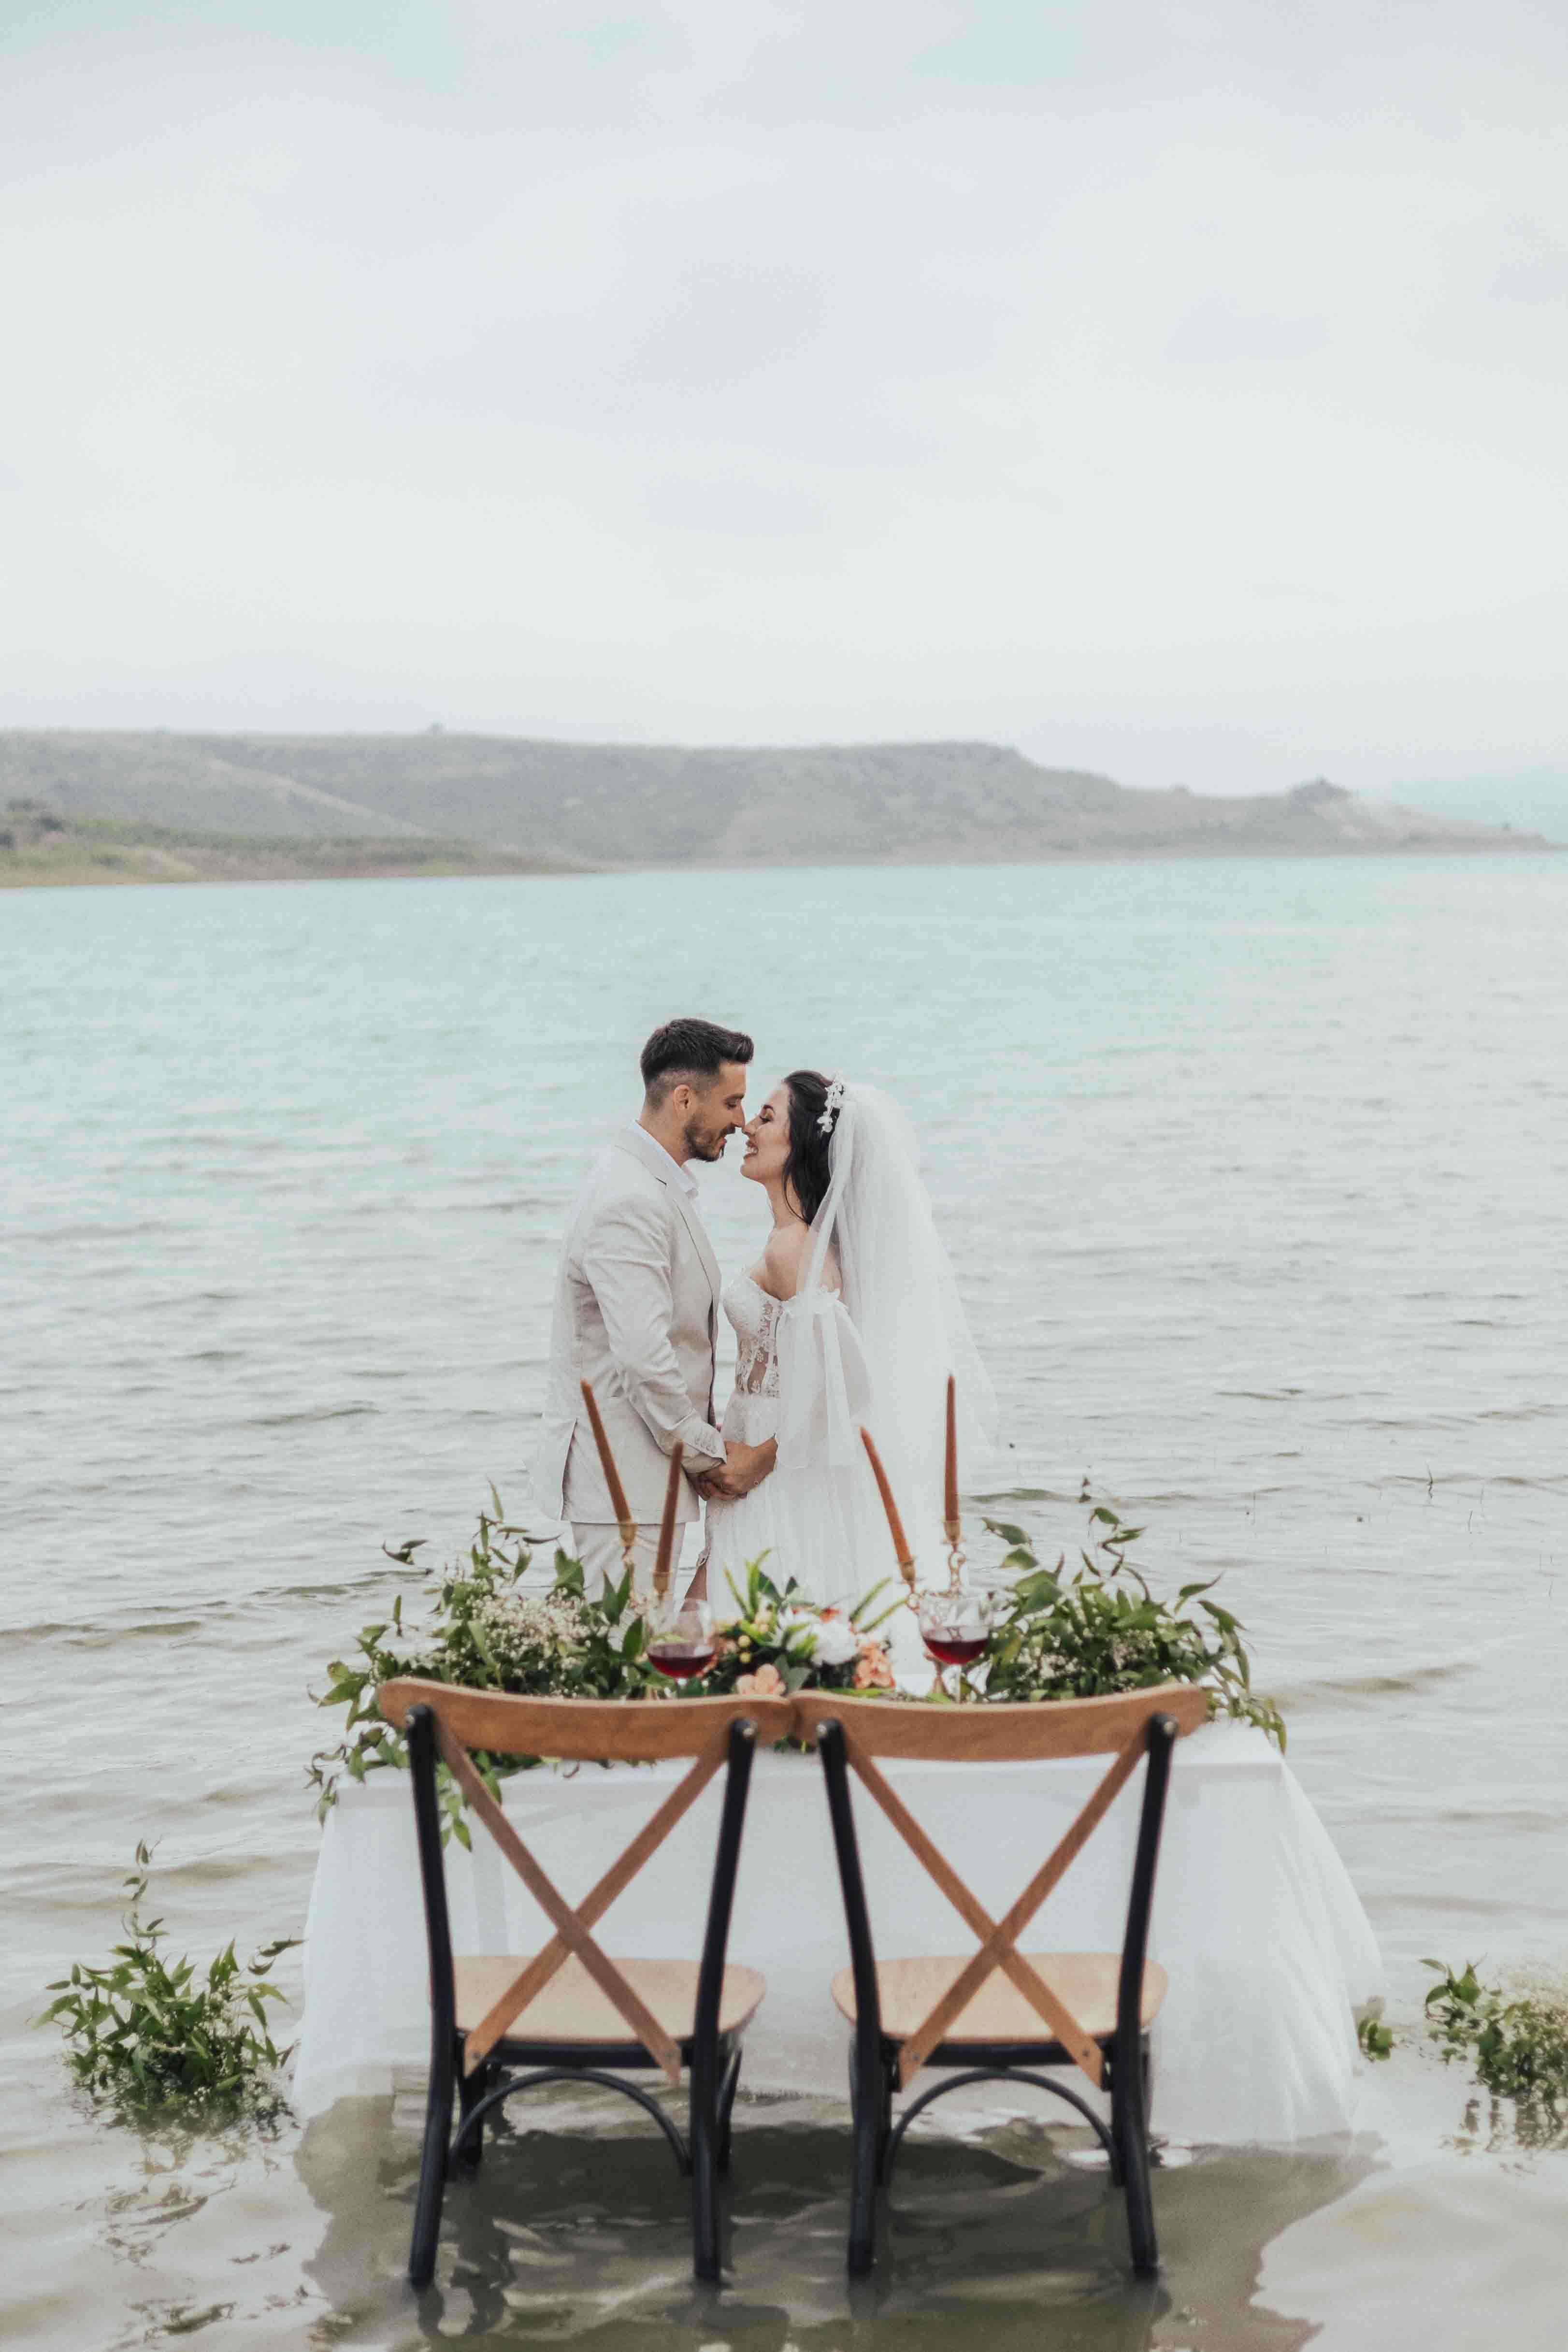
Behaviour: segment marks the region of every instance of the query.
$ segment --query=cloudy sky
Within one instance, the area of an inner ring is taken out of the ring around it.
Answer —
[[[984,736],[1139,782],[1264,790],[1322,772],[1354,786],[1567,760],[1568,10],[1519,0],[0,0],[0,214],[7,355],[0,383],[0,724],[448,728],[704,742]]]

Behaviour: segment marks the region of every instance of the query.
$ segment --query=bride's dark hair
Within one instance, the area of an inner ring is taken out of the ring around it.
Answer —
[[[782,1177],[785,1198],[792,1202],[808,1225],[814,1220],[829,1188],[831,1132],[822,1132],[818,1123],[825,1110],[830,1082],[824,1075],[813,1070],[798,1070],[785,1077],[790,1105],[788,1123],[789,1152]]]

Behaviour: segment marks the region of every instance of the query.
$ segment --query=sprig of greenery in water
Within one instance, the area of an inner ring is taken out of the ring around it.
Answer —
[[[265,2114],[280,2105],[270,2081],[290,2053],[273,2043],[266,2004],[286,1999],[269,1978],[274,1962],[298,1939],[282,1938],[264,1947],[247,1965],[238,1962],[232,1940],[202,1974],[187,1957],[173,1962],[165,1956],[163,1922],[142,1917],[152,1853],[144,1842],[136,1848],[136,1869],[124,1882],[131,1898],[121,1922],[126,1936],[104,1968],[73,1964],[69,1976],[47,1987],[57,1996],[37,2022],[59,2022],[67,2042],[67,2062],[78,2083],[99,2098],[111,2098],[126,2114],[146,2115],[174,2105],[229,2115],[246,2106]]]
[[[1445,1962],[1430,1959],[1422,1962],[1439,1976],[1424,2001],[1429,2036],[1440,2045],[1445,2061],[1469,2060],[1481,2086],[1494,2095],[1552,2106],[1568,2095],[1568,1983],[1519,1984],[1512,1990],[1482,1982],[1472,1961],[1458,1972]]]
[[[1393,2030],[1383,2022],[1379,2016],[1369,2012],[1357,2018],[1357,2039],[1360,2049],[1368,2059],[1376,2062],[1391,2058],[1395,2046],[1395,2035]]]
[[[1277,1706],[1251,1688],[1251,1671],[1240,1621],[1208,1596],[1218,1578],[1182,1586],[1174,1604],[1158,1599],[1128,1554],[1146,1530],[1126,1526],[1113,1508],[1101,1503],[1090,1512],[1090,1542],[1069,1574],[1064,1552],[1052,1569],[1040,1567],[1028,1533],[1010,1523],[986,1520],[987,1527],[1011,1546],[1001,1566],[1018,1573],[991,1643],[986,1698],[1015,1701],[1103,1696],[1178,1681],[1207,1685],[1211,1715],[1225,1715],[1257,1725],[1283,1750],[1287,1734]]]

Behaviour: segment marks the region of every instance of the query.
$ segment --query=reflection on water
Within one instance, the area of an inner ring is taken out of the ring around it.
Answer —
[[[1315,2330],[1252,2305],[1263,2247],[1290,2222],[1342,2197],[1372,2169],[1372,2153],[1359,2143],[1328,2153],[1212,2155],[1162,2168],[1155,2186],[1166,2275],[1156,2284],[1130,2276],[1122,2202],[1085,2134],[1018,2122],[967,2140],[911,2137],[901,2163],[878,2273],[852,2286],[843,2271],[848,2115],[824,2102],[742,2101],[724,2289],[698,2287],[690,2277],[687,2188],[652,2136],[630,2133],[611,2094],[576,2094],[546,2119],[536,2105],[528,2129],[509,2124],[487,2150],[480,2176],[449,2189],[436,2284],[418,2300],[402,2284],[418,2161],[419,2099],[344,2102],[306,2129],[295,2162],[326,2217],[325,2233],[307,2269],[337,2319],[332,2342],[569,2342],[623,2352],[656,2335],[668,2345],[779,2352],[787,2345],[877,2344],[917,2323],[927,2343],[1036,2352],[1042,2339],[1107,2352],[1198,2342],[1235,2352],[1298,2352]]]
[[[396,2097],[343,2101],[309,2125],[203,2132],[113,2127],[74,2099],[7,2149],[5,2346],[115,2352],[196,2339],[207,2352],[335,2352],[570,2343],[605,2352],[759,2352],[907,2345],[911,2327],[936,2352],[1387,2352],[1420,2311],[1424,2352],[1544,2352],[1559,2341],[1563,2213],[1568,2209],[1568,2148],[1508,2102],[1475,2102],[1460,2074],[1406,2045],[1374,2083],[1374,2130],[1337,2144],[1287,2152],[1171,2150],[1155,2182],[1164,2269],[1157,2283],[1129,2276],[1122,2203],[1084,2133],[1024,2120],[970,2137],[912,2136],[900,2166],[877,2274],[852,2285],[843,2272],[848,2112],[829,2102],[742,2097],[723,2288],[691,2282],[687,2193],[662,2144],[606,2094],[563,2092],[523,2102],[488,2141],[482,2172],[449,2189],[435,2284],[417,2297],[404,2279],[423,2090],[409,2076]]]

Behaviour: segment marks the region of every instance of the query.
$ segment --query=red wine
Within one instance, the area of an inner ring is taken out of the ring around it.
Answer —
[[[969,1638],[949,1633],[935,1634],[927,1633],[923,1634],[925,1644],[930,1654],[943,1665],[967,1666],[983,1654],[988,1647],[988,1638],[984,1635]]]
[[[715,1644],[662,1644],[649,1648],[649,1660],[657,1671],[667,1677],[683,1681],[705,1673],[711,1664],[716,1653]]]

